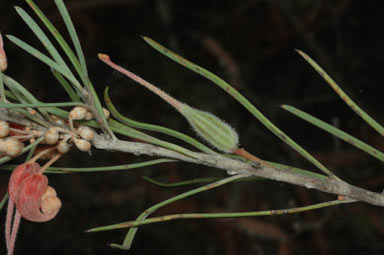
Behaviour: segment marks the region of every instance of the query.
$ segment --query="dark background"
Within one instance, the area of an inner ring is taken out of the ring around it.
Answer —
[[[126,115],[137,120],[166,126],[193,135],[185,120],[175,111],[156,96],[109,68],[97,59],[97,52],[108,53],[115,61],[160,87],[180,100],[198,108],[213,112],[235,127],[240,135],[241,144],[254,154],[264,159],[313,170],[314,168],[271,134],[234,100],[210,82],[165,58],[147,45],[139,35],[146,35],[215,73],[229,82],[247,97],[278,126],[342,178],[355,185],[380,192],[384,185],[384,174],[380,162],[298,119],[279,108],[279,104],[291,104],[327,121],[379,148],[384,148],[383,139],[357,117],[293,49],[301,49],[318,61],[352,98],[380,122],[383,118],[382,107],[382,63],[384,59],[384,20],[379,1],[360,1],[342,0],[328,1],[280,0],[250,1],[213,0],[209,1],[143,0],[67,0],[66,4],[76,26],[87,60],[90,76],[101,96],[105,86],[110,85],[110,95],[115,105]],[[63,202],[63,209],[52,222],[40,224],[23,221],[16,244],[16,254],[271,254],[382,254],[384,250],[384,221],[382,209],[363,203],[346,205],[293,215],[227,220],[188,220],[162,223],[140,227],[130,253],[108,248],[107,243],[122,243],[126,230],[85,234],[85,229],[134,219],[149,206],[192,188],[191,186],[172,189],[161,188],[147,183],[140,178],[144,175],[167,182],[172,182],[208,176],[225,176],[224,171],[184,163],[168,164],[136,170],[106,173],[62,175],[50,176],[50,182],[56,189]],[[335,196],[282,183],[263,181],[250,183],[232,184],[180,201],[161,210],[156,215],[187,212],[249,211],[295,207],[333,199]],[[5,40],[9,63],[7,74],[20,82],[39,99],[48,102],[68,100],[46,66]],[[74,151],[60,160],[57,165],[76,167],[106,166],[143,161],[150,158],[93,150],[93,157]],[[40,48],[40,44],[17,15],[12,5],[19,5],[31,13],[24,1],[0,1],[0,29],[3,34],[12,34]],[[65,29],[52,0],[37,1],[39,6],[64,34]],[[5,193],[10,172],[0,172],[0,195]],[[5,255],[5,241],[1,241],[0,253]],[[5,210],[1,210],[0,217],[5,220]]]

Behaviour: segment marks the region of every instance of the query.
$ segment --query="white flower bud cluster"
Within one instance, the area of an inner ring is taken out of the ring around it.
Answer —
[[[91,127],[81,125],[77,127],[74,127],[73,121],[85,120],[89,120],[93,118],[92,113],[83,107],[77,106],[72,109],[69,114],[68,125],[69,123],[69,129],[64,128],[55,126],[50,128],[45,132],[44,137],[45,143],[52,145],[56,145],[57,151],[63,154],[67,152],[71,147],[73,143],[79,150],[89,152],[91,148],[91,142],[95,136],[95,132]],[[105,108],[105,113],[106,117],[109,117],[109,113]],[[53,120],[58,124],[57,120]],[[62,123],[59,124],[63,127]]]
[[[92,112],[88,110],[83,107],[79,106],[77,106],[72,109],[69,115],[69,118],[73,120],[90,120],[94,118]],[[106,118],[107,120],[110,116],[110,112],[107,109],[103,108],[103,111]]]
[[[11,136],[9,136],[11,128],[10,127],[8,122],[1,120],[0,121],[0,155],[4,155],[12,157],[15,157],[19,155],[24,147],[24,144],[18,140],[18,139]]]

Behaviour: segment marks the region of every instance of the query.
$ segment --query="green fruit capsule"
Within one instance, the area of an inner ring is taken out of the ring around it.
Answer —
[[[238,135],[234,129],[228,124],[221,120],[213,114],[203,111],[195,109],[183,103],[180,109],[180,113],[187,119],[194,130],[198,135],[218,150],[226,153],[230,153],[238,147],[238,143],[239,139]]]

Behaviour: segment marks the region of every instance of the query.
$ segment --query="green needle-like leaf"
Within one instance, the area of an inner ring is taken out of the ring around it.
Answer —
[[[138,168],[150,166],[158,164],[166,163],[170,162],[174,162],[177,160],[165,159],[154,159],[156,160],[151,160],[143,162],[128,164],[119,165],[102,167],[92,167],[82,168],[60,167],[48,167],[46,171],[44,172],[51,173],[72,173],[91,172],[95,172],[116,171],[125,170]],[[15,169],[18,165],[2,165],[1,164],[0,169],[7,170],[11,170]]]
[[[217,154],[215,152],[195,139],[186,135],[182,133],[165,127],[136,121],[128,118],[119,113],[115,107],[112,103],[108,94],[109,89],[107,86],[104,92],[104,97],[107,107],[113,116],[120,121],[125,124],[137,128],[157,132],[169,135],[175,137],[188,143],[199,149],[204,152],[211,154]]]
[[[7,35],[7,38],[18,46],[32,55],[41,61],[46,64],[51,68],[59,72],[60,73],[70,81],[71,81],[79,92],[82,88],[80,84],[76,78],[74,77],[72,73],[69,73],[59,65],[50,58],[45,55],[33,47],[17,38],[17,37],[11,35]]]
[[[170,188],[171,187],[177,187],[189,185],[205,183],[209,183],[221,180],[225,178],[226,177],[211,177],[194,179],[185,181],[170,183],[166,183],[157,181],[146,176],[141,177],[147,181],[155,185],[162,187]],[[251,181],[266,180],[265,178],[254,176],[250,176],[252,177],[246,177],[232,181],[235,182],[246,182]]]
[[[0,103],[0,108],[39,108],[56,107],[60,107],[79,106],[84,106],[84,104],[83,103],[75,102],[64,102],[62,103],[43,103],[25,104],[18,104],[4,103]]]
[[[8,199],[8,193],[6,192],[3,197],[0,203],[0,211],[1,211]]]
[[[74,53],[71,48],[59,32],[48,19],[44,14],[32,0],[26,0],[26,1],[30,6],[31,8],[44,24],[59,44],[67,56],[74,67],[79,76],[83,79],[82,74],[83,74],[81,66],[79,61]],[[85,80],[82,81],[85,82]]]
[[[34,33],[36,36],[47,50],[58,65],[60,65],[66,72],[70,73],[70,71],[68,67],[56,49],[48,38],[38,25],[24,10],[19,7],[16,6],[15,8],[17,12]]]
[[[218,187],[238,179],[245,177],[244,175],[236,175],[221,180],[189,191],[178,195],[166,200],[151,207],[144,211],[136,220],[143,220],[156,211],[162,207],[174,202],[185,198],[204,191]],[[132,244],[133,239],[137,231],[137,228],[131,228],[128,233],[122,245],[116,244],[111,244],[111,247],[120,249],[129,250]],[[87,231],[88,232],[92,232],[109,230],[121,228],[119,223],[112,225],[94,228]],[[125,223],[120,223],[123,224]]]
[[[82,75],[84,79],[88,79],[88,75],[87,68],[84,55],[82,50],[81,45],[76,32],[73,24],[67,9],[63,1],[61,0],[55,0],[55,3],[63,19],[73,43],[76,50],[78,60],[79,60],[82,71]]]
[[[34,96],[19,83],[10,77],[5,75],[4,77],[4,81],[7,86],[15,93],[21,101],[23,103],[27,103],[38,104],[39,102]],[[49,120],[49,114],[43,109],[39,109],[41,108],[37,109],[42,113],[47,120]]]
[[[52,72],[53,76],[57,79],[69,96],[73,102],[82,102],[81,98],[78,93],[76,93],[74,89],[72,87],[67,81],[61,74],[54,70],[52,70]]]
[[[354,102],[338,85],[316,62],[313,59],[303,52],[299,50],[296,51],[312,66],[340,97],[353,111],[365,121],[374,129],[381,135],[384,136],[384,127],[377,122],[371,117]]]
[[[110,118],[109,123],[109,124],[112,130],[117,133],[130,137],[137,139],[166,148],[170,150],[175,151],[190,157],[195,158],[196,158],[195,153],[178,145],[169,142],[163,141],[157,138],[153,137],[135,129],[128,126],[122,124]]]
[[[351,203],[355,200],[345,199],[343,200],[336,200],[300,207],[286,209],[272,210],[249,212],[241,212],[219,213],[195,213],[177,214],[160,216],[147,219],[143,219],[121,223],[116,225],[105,226],[103,229],[97,228],[89,230],[89,232],[105,231],[106,230],[126,228],[135,228],[142,225],[155,223],[173,220],[182,219],[207,219],[234,218],[247,217],[266,216],[270,216],[277,215],[298,213],[306,211],[314,210],[327,207],[347,203]],[[117,248],[125,248],[123,244],[123,246],[117,246]]]
[[[321,120],[294,107],[286,105],[282,105],[282,108],[293,114],[298,117],[307,121],[317,127],[329,133],[362,150],[374,157],[384,162],[384,153],[378,150],[358,139],[339,129]]]
[[[195,72],[210,80],[215,84],[220,87],[231,96],[237,100],[241,104],[268,129],[279,138],[286,143],[292,148],[309,161],[329,176],[333,177],[338,179],[333,173],[317,160],[309,153],[303,148],[294,141],[282,131],[267,118],[250,102],[234,88],[227,83],[219,77],[207,70],[201,67],[182,57],[168,49],[151,39],[147,37],[142,38],[152,47],[161,53],[174,61]]]

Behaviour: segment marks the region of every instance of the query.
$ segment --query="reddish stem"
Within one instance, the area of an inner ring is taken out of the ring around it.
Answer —
[[[164,100],[173,106],[176,110],[181,111],[182,103],[169,95],[154,85],[143,79],[135,74],[131,72],[111,61],[110,57],[106,54],[99,53],[98,55],[99,59],[114,69],[125,75],[140,84],[159,96]]]
[[[272,166],[261,159],[250,153],[244,149],[243,148],[239,148],[232,151],[233,154],[238,155],[246,159],[257,162],[264,166],[268,168],[273,168],[273,166]]]

